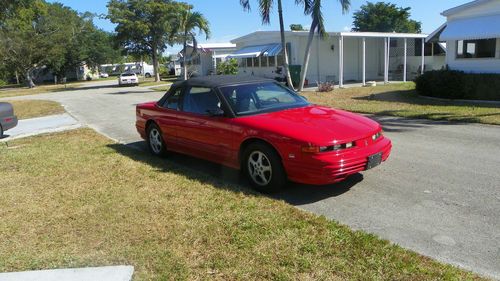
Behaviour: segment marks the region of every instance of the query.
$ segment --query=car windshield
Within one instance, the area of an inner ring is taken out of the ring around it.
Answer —
[[[124,73],[120,76],[125,77],[134,76],[137,74],[131,73]]]
[[[257,83],[220,87],[221,92],[232,108],[236,115],[249,115],[267,112],[277,111],[289,108],[301,107],[306,106],[309,104],[305,99],[294,92],[274,82],[260,82],[262,83]]]

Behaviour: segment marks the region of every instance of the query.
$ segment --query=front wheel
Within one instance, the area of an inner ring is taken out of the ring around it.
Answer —
[[[161,130],[159,128],[156,124],[151,124],[148,128],[148,134],[147,141],[148,147],[151,153],[156,156],[164,156],[166,153],[166,146],[162,136]]]
[[[274,149],[264,144],[256,143],[248,146],[245,150],[242,166],[242,168],[251,185],[257,190],[264,193],[269,193],[276,192],[285,186],[287,177],[280,158]]]

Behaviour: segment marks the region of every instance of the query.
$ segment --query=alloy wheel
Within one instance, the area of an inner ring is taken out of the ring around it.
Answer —
[[[161,135],[158,129],[154,128],[153,127],[150,131],[149,136],[149,143],[152,150],[155,154],[160,154],[162,150],[163,143],[162,142]]]
[[[248,158],[248,173],[255,184],[262,186],[266,186],[271,182],[272,178],[272,166],[270,161],[264,153],[260,151],[253,151]]]

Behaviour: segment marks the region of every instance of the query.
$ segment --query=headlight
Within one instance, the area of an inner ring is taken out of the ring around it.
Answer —
[[[380,131],[372,136],[372,140],[375,141],[381,137],[382,135],[382,131]]]
[[[313,146],[315,145],[310,146],[306,146],[302,147],[302,152],[309,153],[316,153],[334,151],[350,148],[354,146],[354,142],[347,142],[349,143],[330,145],[332,146]]]

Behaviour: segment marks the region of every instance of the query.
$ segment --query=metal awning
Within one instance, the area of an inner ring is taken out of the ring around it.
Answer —
[[[482,16],[474,18],[460,19],[451,21],[446,24],[446,28],[442,32],[439,38],[440,41],[455,40],[470,40],[479,39],[500,38],[500,15],[492,15],[490,16]]]
[[[232,54],[227,57],[231,58],[249,58],[263,56],[275,56],[281,52],[281,44],[275,44],[257,45],[244,47],[236,51]]]

